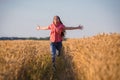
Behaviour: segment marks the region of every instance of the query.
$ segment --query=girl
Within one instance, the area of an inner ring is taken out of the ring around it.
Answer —
[[[37,30],[51,30],[50,37],[50,43],[51,41],[50,46],[52,58],[53,67],[55,67],[55,60],[56,50],[58,50],[58,52],[57,56],[60,56],[61,52],[62,44],[62,40],[65,35],[65,30],[82,29],[80,30],[84,29],[82,28],[84,27],[79,25],[78,27],[68,27],[64,26],[59,16],[54,16],[53,21],[53,23],[47,27],[42,27],[38,25],[37,28]]]

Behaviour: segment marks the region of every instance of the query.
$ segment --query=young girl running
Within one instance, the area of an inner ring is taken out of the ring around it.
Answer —
[[[80,25],[77,27],[68,27],[64,26],[64,25],[61,20],[59,16],[54,16],[53,21],[54,22],[50,25],[46,27],[42,27],[38,25],[37,28],[37,30],[51,30],[50,36],[50,40],[51,44],[50,42],[50,47],[52,58],[53,67],[55,67],[55,62],[56,50],[58,50],[58,52],[57,56],[60,56],[61,52],[62,44],[63,37],[65,36],[65,30],[69,30],[80,29],[82,30],[83,28],[84,27]]]

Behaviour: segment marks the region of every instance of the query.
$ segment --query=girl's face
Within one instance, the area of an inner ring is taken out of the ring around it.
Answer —
[[[56,25],[60,23],[60,21],[58,17],[56,15],[53,20],[54,24]]]

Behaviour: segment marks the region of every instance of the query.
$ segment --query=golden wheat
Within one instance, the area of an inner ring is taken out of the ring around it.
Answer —
[[[69,54],[72,58],[71,62],[74,64],[73,68],[74,73],[76,73],[76,80],[119,80],[120,78],[120,46],[120,35],[118,34],[99,34],[99,35],[88,38],[78,39],[72,39],[68,40],[65,44],[66,50],[64,51],[68,51]]]
[[[49,47],[50,43],[49,41],[44,41],[24,40],[15,40],[11,41],[7,40],[3,41],[0,41],[0,80],[120,80],[120,34],[115,33],[109,34],[103,34],[105,33],[91,37],[76,39],[68,39],[67,41],[63,41],[63,48],[62,53],[65,55],[61,55],[61,57],[56,59],[57,70],[54,74],[51,68],[51,58],[50,51]]]

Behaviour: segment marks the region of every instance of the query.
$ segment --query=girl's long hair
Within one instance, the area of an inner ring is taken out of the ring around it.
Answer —
[[[66,34],[65,28],[61,33],[61,37],[65,37],[65,32]],[[59,19],[61,25],[62,24],[63,24],[59,16],[53,16],[56,17]]]

